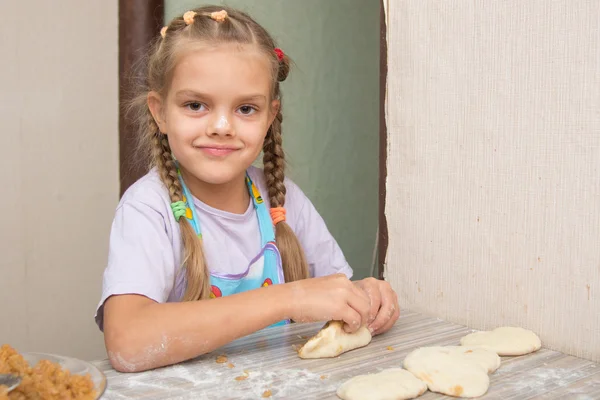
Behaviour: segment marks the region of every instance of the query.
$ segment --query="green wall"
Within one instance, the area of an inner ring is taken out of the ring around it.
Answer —
[[[238,0],[220,1],[166,0],[165,18],[168,22],[175,16],[203,4],[223,4],[246,11],[270,32],[283,50],[294,60],[295,66],[282,86],[284,123],[283,128],[284,147],[289,165],[287,175],[299,185],[315,205],[340,245],[355,272],[355,278],[362,278],[370,274],[378,222],[379,64],[379,2],[372,0]]]

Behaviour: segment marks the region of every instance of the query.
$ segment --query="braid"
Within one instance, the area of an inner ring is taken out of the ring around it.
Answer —
[[[286,189],[284,183],[285,158],[282,146],[281,126],[282,120],[282,113],[279,111],[274,121],[266,136],[263,146],[264,155],[263,159],[264,167],[264,171],[271,207],[283,207],[285,204]]]
[[[281,125],[282,121],[282,115],[279,111],[277,116],[268,131],[263,146],[263,157],[264,171],[270,202],[272,208],[284,206],[285,202],[286,189],[284,183],[284,176],[285,160],[282,145]],[[275,233],[277,245],[281,255],[283,270],[286,283],[310,277],[309,276],[308,265],[301,245],[291,228],[284,220],[275,225]]]
[[[181,201],[183,197],[182,195],[183,191],[172,156],[170,147],[167,136],[159,133],[154,136],[154,147],[155,151],[154,158],[155,162],[162,180],[167,187],[169,191],[171,202]]]
[[[210,293],[210,278],[204,256],[202,241],[196,234],[193,228],[186,218],[180,218],[179,221],[182,237],[184,250],[184,257],[181,264],[186,266],[186,290],[183,299],[185,301],[191,301],[208,298]],[[173,159],[167,136],[160,133],[153,119],[150,125],[154,125],[153,130],[153,159],[160,175],[162,181],[168,189],[171,202],[181,201],[183,198],[183,189],[177,173],[176,165]]]

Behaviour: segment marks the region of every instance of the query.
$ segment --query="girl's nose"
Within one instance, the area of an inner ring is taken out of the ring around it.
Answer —
[[[209,135],[230,136],[233,134],[231,125],[228,118],[225,114],[219,114],[221,115],[216,115],[209,126]]]

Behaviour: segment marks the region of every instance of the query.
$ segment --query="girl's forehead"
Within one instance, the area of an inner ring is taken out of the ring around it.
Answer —
[[[185,88],[191,90],[202,89],[202,92],[210,91],[229,92],[236,88],[243,91],[251,91],[269,93],[273,81],[271,61],[268,56],[254,46],[248,45],[225,45],[201,46],[189,49],[180,55],[174,68],[171,83],[171,89],[176,91]]]

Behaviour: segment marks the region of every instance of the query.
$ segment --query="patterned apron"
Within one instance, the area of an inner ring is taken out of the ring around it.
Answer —
[[[210,298],[222,297],[270,285],[285,283],[280,254],[275,242],[275,235],[271,216],[257,188],[246,173],[246,182],[257,215],[261,237],[261,251],[250,263],[246,271],[239,274],[210,274],[211,291]],[[192,225],[198,237],[202,237],[199,221],[197,217],[195,207],[191,207],[187,200],[193,198],[179,173],[179,178],[183,188],[184,196],[183,201],[187,204],[186,217]],[[275,326],[288,324],[289,320],[284,320],[270,326]]]

